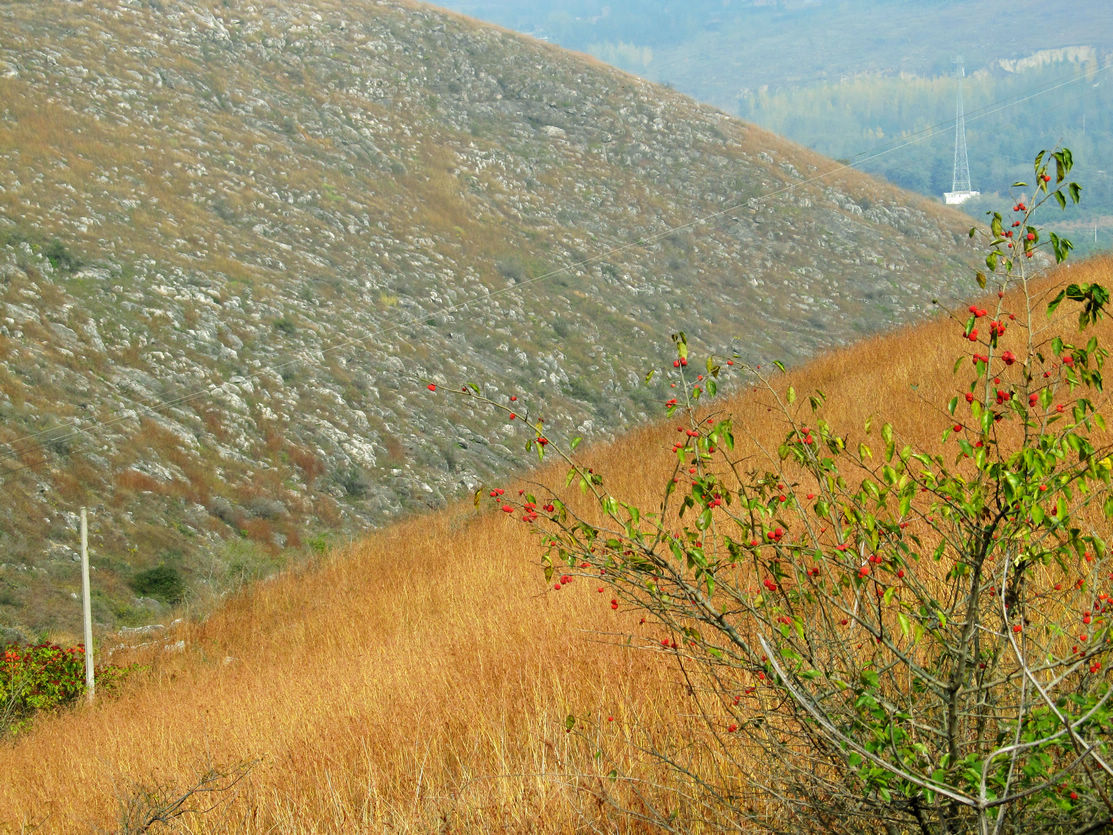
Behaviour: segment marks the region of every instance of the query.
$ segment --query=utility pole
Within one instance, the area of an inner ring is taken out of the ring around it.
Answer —
[[[95,691],[92,628],[90,574],[88,550],[87,510],[82,506],[80,516],[81,560],[82,570],[82,599],[83,603],[86,697],[89,702],[93,702]]]

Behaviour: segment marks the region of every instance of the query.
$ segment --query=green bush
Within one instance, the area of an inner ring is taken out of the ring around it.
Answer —
[[[43,248],[43,253],[54,268],[63,272],[71,273],[77,271],[82,265],[82,261],[68,249],[64,243],[55,237]]]
[[[131,580],[131,586],[137,594],[157,599],[169,605],[174,605],[181,602],[185,595],[185,583],[177,569],[172,566],[164,564],[137,573]]]

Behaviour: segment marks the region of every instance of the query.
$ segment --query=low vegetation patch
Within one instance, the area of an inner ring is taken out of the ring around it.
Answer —
[[[25,730],[31,723],[35,716],[75,705],[86,695],[84,646],[80,644],[66,647],[53,643],[41,643],[33,645],[11,644],[4,647],[0,668],[0,738]],[[96,686],[99,693],[111,693],[128,673],[135,669],[103,664],[95,673]]]

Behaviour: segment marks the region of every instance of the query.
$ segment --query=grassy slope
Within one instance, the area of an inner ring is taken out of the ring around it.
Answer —
[[[77,628],[76,510],[89,506],[98,627],[133,626],[165,620],[165,607],[128,584],[137,572],[167,564],[199,599],[265,574],[321,541],[448,502],[514,461],[487,412],[420,410],[427,381],[476,380],[492,388],[525,391],[544,378],[545,409],[573,431],[597,438],[644,420],[661,393],[643,384],[644,364],[680,328],[694,341],[794,362],[918,315],[927,297],[953,298],[973,256],[960,213],[899,191],[661,88],[546,45],[413,3],[326,0],[233,3],[204,10],[189,2],[13,3],[0,4],[0,428],[0,636]],[[56,270],[42,253],[54,237],[86,267]]]
[[[615,610],[588,577],[558,592],[546,592],[534,564],[538,545],[526,526],[466,503],[395,526],[330,557],[317,567],[280,576],[240,595],[204,623],[185,626],[169,639],[187,642],[183,654],[147,649],[153,672],[116,700],[43,722],[14,746],[0,748],[0,828],[79,832],[116,822],[118,810],[144,786],[183,791],[207,769],[253,760],[251,773],[208,814],[184,819],[192,832],[506,831],[639,830],[637,817],[620,815],[610,804],[649,804],[699,815],[674,795],[670,776],[629,743],[677,747],[681,741],[707,741],[701,723],[686,715],[684,693],[671,667],[652,647],[661,637],[634,612]],[[966,380],[950,373],[955,354],[965,352],[953,321],[942,319],[826,355],[787,379],[801,391],[820,388],[829,394],[829,412],[836,426],[857,426],[881,404],[901,440],[932,449],[950,419],[939,409]],[[599,471],[615,474],[611,490],[645,506],[653,505],[675,431],[671,424],[657,424],[589,453]],[[760,398],[749,393],[725,404],[757,442],[774,443],[783,430]],[[1108,280],[1113,258],[1073,267],[1072,281]],[[588,719],[583,736],[564,733],[563,720],[570,711]],[[646,638],[641,648],[619,646],[608,638],[616,630]],[[711,744],[694,766],[705,771],[716,768]],[[601,777],[613,767],[631,778],[613,783]],[[1009,295],[1005,308],[1020,309],[1021,300]]]

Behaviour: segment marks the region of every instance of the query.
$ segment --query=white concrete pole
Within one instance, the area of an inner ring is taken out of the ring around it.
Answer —
[[[83,617],[84,621],[85,671],[87,698],[89,702],[93,701],[95,689],[93,651],[90,574],[88,551],[87,516],[86,508],[82,506],[80,517]]]

